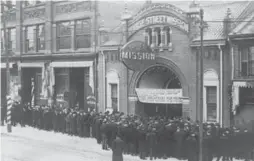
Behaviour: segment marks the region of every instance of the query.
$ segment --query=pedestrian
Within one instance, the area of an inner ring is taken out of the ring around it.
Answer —
[[[112,156],[112,161],[123,161],[123,157],[124,143],[122,139],[121,141],[120,134],[118,133],[115,140],[112,142],[112,153],[113,151]]]

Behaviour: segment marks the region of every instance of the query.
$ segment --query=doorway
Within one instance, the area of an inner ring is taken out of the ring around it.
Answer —
[[[73,95],[70,98],[70,105],[71,107],[75,107],[77,105],[79,109],[84,109],[84,103],[85,93],[84,88],[85,90],[85,80],[84,82],[85,78],[84,79],[85,72],[85,68],[70,68],[70,95]],[[73,97],[74,96],[76,97]]]
[[[34,88],[35,100],[34,104],[37,105],[40,99],[40,97],[42,86],[42,69],[40,68],[22,68],[21,73],[21,78],[22,76],[21,82],[22,80],[21,87],[22,85],[21,94],[22,102],[25,103],[31,103],[31,99],[32,95],[31,96],[32,84],[32,77],[34,80]]]

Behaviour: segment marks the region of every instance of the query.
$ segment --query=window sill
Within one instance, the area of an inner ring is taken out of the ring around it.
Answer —
[[[165,51],[163,50],[173,51],[173,48],[172,47],[162,46],[164,47],[156,46],[155,47],[151,47],[153,51],[154,50]]]
[[[32,51],[26,52],[22,55],[34,55],[41,54],[45,54],[45,50],[41,50],[37,52],[36,51]]]

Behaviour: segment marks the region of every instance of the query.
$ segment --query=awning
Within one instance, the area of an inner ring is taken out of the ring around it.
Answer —
[[[6,63],[1,63],[1,68],[6,68]],[[9,65],[10,69],[14,63],[12,62],[10,62]]]
[[[136,88],[136,92],[138,97],[138,100],[143,103],[160,104],[188,104],[189,102],[189,98],[187,97],[183,97],[182,94],[182,89],[144,89]]]
[[[89,67],[93,65],[93,61],[73,61],[67,62],[61,61],[63,62],[52,62],[51,65],[52,67],[57,68],[61,68],[65,67],[69,68],[76,67]]]
[[[243,87],[250,88],[254,88],[254,81],[234,81],[233,84],[234,87]]]

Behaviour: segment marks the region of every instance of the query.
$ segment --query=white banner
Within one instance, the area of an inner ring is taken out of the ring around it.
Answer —
[[[139,101],[143,103],[147,103],[164,104],[183,104],[186,99],[182,94],[182,89],[140,89],[136,88],[136,92],[138,96]]]

